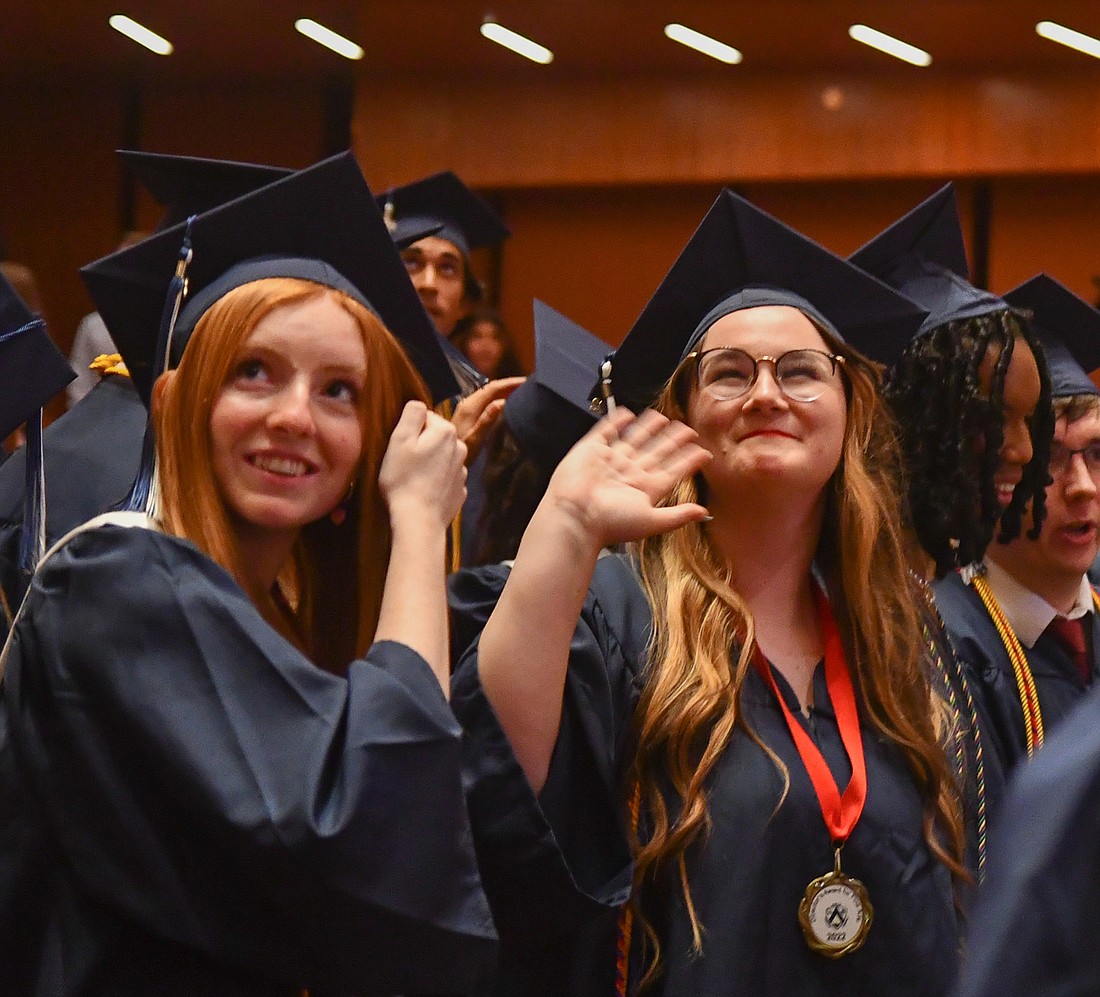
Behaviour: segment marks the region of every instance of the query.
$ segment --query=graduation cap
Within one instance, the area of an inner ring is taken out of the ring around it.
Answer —
[[[1042,342],[1050,371],[1053,398],[1075,395],[1100,395],[1100,391],[1087,374],[1100,366],[1100,312],[1055,279],[1045,274],[1039,274],[1004,295],[1004,300],[1012,306],[1029,310],[1033,315],[1032,326]]]
[[[135,150],[116,150],[117,154],[137,179],[145,186],[156,201],[166,209],[156,229],[162,231],[185,221],[190,215],[199,214],[252,192],[292,173],[291,169],[225,160],[154,153]]]
[[[0,272],[0,438],[6,437],[23,423],[27,423],[27,448],[24,523],[20,549],[20,565],[28,573],[33,571],[45,548],[45,497],[42,456],[42,407],[76,376],[68,362],[48,337],[43,319],[32,314],[4,276]]]
[[[377,200],[391,218],[395,239],[401,239],[411,232],[429,226],[439,226],[436,235],[454,244],[466,257],[471,250],[501,242],[512,234],[501,218],[486,202],[469,188],[452,171],[445,171],[393,189]]]
[[[894,290],[727,189],[722,191],[612,358],[610,379],[616,398],[637,409],[651,404],[662,387],[715,321],[733,311],[766,305],[791,305],[862,352],[895,359],[916,332],[926,312]]]
[[[68,362],[53,343],[46,330],[44,321],[30,311],[4,275],[0,271],[0,439],[5,438],[45,405],[76,376]]]
[[[917,333],[923,334],[952,321],[978,317],[1008,308],[1003,298],[973,286],[968,280],[969,269],[953,183],[948,183],[850,256],[849,261],[898,290],[929,313]],[[894,361],[884,359],[885,350],[869,348],[867,354],[889,365]]]
[[[590,404],[599,375],[600,366],[610,349],[609,345],[538,299],[534,303],[535,367],[533,374],[510,395],[504,407],[503,417],[525,455],[550,471],[554,468],[578,439],[593,426],[598,416]]]
[[[456,394],[457,386],[440,339],[413,286],[352,154],[348,152],[286,177],[242,197],[219,206],[83,268],[81,273],[94,301],[124,359],[140,394],[148,404],[152,385],[164,365],[156,359],[158,328],[167,327],[177,304],[178,268],[186,272],[186,290],[172,337],[172,356],[178,357],[197,321],[211,304],[234,287],[269,276],[299,277],[341,290],[370,308],[400,341],[438,401]]]

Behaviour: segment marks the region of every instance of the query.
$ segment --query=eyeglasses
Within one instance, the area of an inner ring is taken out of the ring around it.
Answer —
[[[836,376],[837,365],[844,363],[844,357],[812,349],[789,350],[777,357],[763,356],[755,358],[739,348],[716,348],[688,355],[687,359],[694,360],[696,367],[696,378],[699,388],[719,400],[733,400],[747,393],[756,382],[760,363],[766,361],[772,364],[775,381],[783,394],[793,401],[808,402],[816,400],[827,390],[830,380]]]
[[[1081,455],[1087,470],[1091,475],[1100,475],[1100,441],[1094,442],[1083,448],[1077,449],[1071,449],[1054,440],[1050,446],[1050,452],[1048,468],[1051,475],[1060,475],[1069,469],[1075,455]]]

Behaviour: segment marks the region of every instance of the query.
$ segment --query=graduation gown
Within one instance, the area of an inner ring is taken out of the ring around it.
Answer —
[[[402,643],[378,642],[340,678],[319,670],[273,630],[227,573],[187,542],[144,528],[105,525],[77,534],[40,567],[8,646],[0,736],[0,994],[177,994],[261,995],[296,994],[467,994],[491,971],[497,945],[475,863],[460,778],[460,730],[427,663]]]
[[[970,950],[955,997],[1001,997],[1018,994],[1030,997],[1092,997],[1100,992],[1100,950],[1096,943],[1096,929],[1100,919],[1100,728],[1100,689],[1094,689],[1071,711],[1034,759],[1016,769],[1000,826],[996,830],[989,875],[973,917]]]
[[[74,407],[43,430],[44,467],[47,486],[47,542],[49,546],[86,521],[114,507],[126,497],[137,473],[148,413],[128,377],[108,374]],[[18,553],[22,529],[25,488],[25,450],[21,448],[0,470],[0,583],[13,615],[17,610],[28,582],[19,567]]]
[[[643,895],[643,905],[662,938],[667,970],[652,992],[663,997],[758,995],[937,995],[947,993],[954,977],[960,937],[949,870],[933,856],[923,837],[923,803],[900,752],[866,727],[862,728],[869,787],[864,813],[844,849],[843,870],[864,883],[874,906],[874,921],[864,949],[833,962],[809,950],[796,914],[807,884],[833,867],[833,852],[818,802],[776,700],[759,675],[751,670],[742,691],[745,720],[788,767],[791,787],[781,807],[782,774],[739,726],[709,783],[712,832],[686,855],[692,896],[705,931],[703,956],[692,957],[690,923],[674,873]],[[632,872],[623,802],[632,717],[642,684],[639,672],[650,627],[649,607],[629,564],[615,556],[600,559],[571,646],[561,727],[547,782],[538,798],[533,794],[478,681],[476,640],[461,662],[453,683],[452,706],[466,730],[465,759],[469,806],[482,873],[502,938],[501,975],[511,993],[592,995],[613,993],[617,910],[629,894]],[[822,752],[841,788],[851,774],[820,665],[814,680],[815,706],[809,721],[802,717],[793,692],[776,672],[779,688]],[[460,572],[451,585],[452,612],[474,629],[487,618],[508,574],[506,566]],[[636,944],[631,969],[632,993],[641,975]]]
[[[993,621],[976,591],[964,582],[958,573],[950,573],[934,585],[936,602],[958,655],[963,662],[972,689],[980,698],[990,723],[991,737],[1006,772],[1028,757],[1023,712],[1011,661]],[[1051,633],[1043,633],[1031,648],[1023,648],[1035,682],[1045,733],[1049,734],[1085,695],[1087,690],[1067,652]],[[1094,680],[1100,672],[1097,650],[1100,646],[1100,614],[1093,612],[1089,614],[1092,630],[1087,642],[1090,649]]]

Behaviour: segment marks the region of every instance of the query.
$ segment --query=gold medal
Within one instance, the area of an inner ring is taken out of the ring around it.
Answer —
[[[860,881],[847,877],[840,869],[840,849],[836,848],[834,871],[809,883],[799,907],[799,919],[806,941],[811,949],[828,958],[838,958],[857,950],[864,944],[873,920],[873,910],[866,890]]]

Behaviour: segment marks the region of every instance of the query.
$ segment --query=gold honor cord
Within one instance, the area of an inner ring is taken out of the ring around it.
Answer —
[[[129,377],[129,372],[120,354],[115,353],[111,354],[102,354],[96,357],[89,366],[90,371],[103,375],[112,374]]]
[[[1028,753],[1029,757],[1043,744],[1044,734],[1041,712],[1034,680],[1023,649],[1013,629],[1005,617],[985,578],[976,574],[970,582],[983,602],[1000,636],[1012,664],[1023,711]],[[1100,613],[1100,597],[1095,589],[1090,588],[1094,609]]]
[[[629,896],[620,911],[617,929],[616,950],[616,964],[615,997],[627,997],[627,992],[629,969],[629,959],[632,939],[633,917],[632,900]],[[636,840],[638,829],[641,801],[641,788],[639,780],[635,780],[629,805],[629,812],[632,835]]]
[[[1022,646],[993,594],[986,579],[976,574],[970,582],[981,599],[998,632],[1012,665],[1023,712],[1027,751],[1029,758],[1044,742],[1044,733],[1041,712],[1034,680]]]

